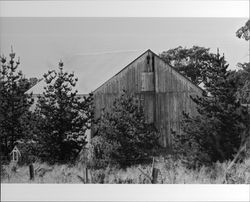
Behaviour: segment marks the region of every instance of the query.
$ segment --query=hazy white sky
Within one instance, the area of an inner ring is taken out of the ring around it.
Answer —
[[[112,51],[143,50],[151,49],[157,53],[179,46],[190,47],[194,45],[208,47],[215,53],[217,47],[224,53],[231,67],[234,68],[237,63],[249,61],[249,43],[236,37],[235,33],[238,28],[244,25],[247,19],[243,18],[44,18],[11,18],[0,18],[0,50],[1,54],[8,54],[12,44],[16,53],[21,59],[21,63],[20,67],[27,77],[35,76],[39,77],[49,69],[57,67],[59,59],[66,60],[74,56],[89,53]]]

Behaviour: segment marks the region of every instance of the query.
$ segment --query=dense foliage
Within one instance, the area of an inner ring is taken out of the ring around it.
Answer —
[[[191,48],[184,48],[180,45],[179,47],[162,52],[159,56],[166,62],[174,67],[177,71],[181,73],[187,77],[193,82],[198,85],[204,80],[202,72],[204,71],[204,67],[211,64],[211,59],[210,55],[209,48],[200,47],[198,46],[194,46]]]
[[[197,116],[191,117],[187,114],[184,113],[184,119],[182,124],[183,134],[175,134],[175,145],[174,143],[175,152],[185,158],[190,166],[194,166],[198,164],[209,164],[216,161],[222,161],[232,159],[234,155],[242,145],[246,139],[250,134],[249,128],[250,118],[246,107],[243,107],[240,102],[236,99],[235,94],[237,90],[237,80],[234,79],[234,72],[227,71],[228,64],[227,66],[225,59],[218,54],[211,55],[211,61],[213,61],[212,65],[208,65],[204,66],[205,70],[203,72],[205,80],[203,82],[207,92],[208,92],[207,96],[201,97],[193,97],[192,100],[197,104],[198,114]]]
[[[7,58],[1,55],[0,78],[0,122],[1,152],[4,156],[8,156],[11,151],[16,143],[24,138],[25,134],[24,129],[26,124],[23,122],[23,118],[28,112],[28,110],[33,101],[30,94],[25,94],[31,85],[28,79],[26,79],[21,71],[19,71],[20,60],[15,61],[15,53],[12,51],[9,56],[10,56],[10,61],[7,62]]]
[[[245,25],[241,27],[241,28],[237,30],[236,35],[237,37],[245,39],[246,41],[250,40],[250,20],[248,20],[245,24]]]
[[[46,74],[43,75],[47,85],[46,85],[44,93],[38,97],[37,106],[35,113],[38,117],[36,125],[36,130],[40,134],[36,136],[39,149],[39,157],[43,160],[51,162],[62,162],[73,161],[86,143],[86,130],[90,128],[91,121],[93,116],[92,103],[93,98],[91,93],[89,96],[82,98],[77,95],[77,90],[74,90],[77,80],[72,73],[68,73],[63,70],[63,63],[60,61],[58,71],[50,71]]]
[[[236,72],[234,72],[234,78],[237,84],[237,88],[236,97],[242,104],[250,104],[250,63],[248,63],[240,64],[239,62],[238,67],[241,69]]]
[[[138,100],[135,96],[124,93],[114,101],[113,106],[110,110],[105,111],[100,119],[98,126],[98,130],[95,137],[92,139],[91,143],[93,163],[98,167],[103,167],[109,164],[116,164],[124,167],[135,164],[145,162],[152,159],[149,158],[154,155],[154,151],[159,148],[158,139],[158,134],[154,126],[154,125],[147,123],[144,115],[143,108],[140,104]]]

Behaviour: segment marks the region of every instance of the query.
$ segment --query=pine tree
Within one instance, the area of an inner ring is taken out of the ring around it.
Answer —
[[[234,76],[236,81],[237,81],[237,85],[238,91],[237,89],[236,95],[237,99],[243,104],[249,104],[250,106],[250,63],[247,63],[241,64],[239,62],[238,67],[241,69],[239,70],[234,72]]]
[[[175,139],[175,151],[188,159],[188,163],[192,165],[199,164],[209,163],[217,161],[222,161],[234,158],[233,157],[249,134],[249,129],[250,117],[245,107],[241,106],[240,102],[236,99],[235,94],[237,90],[237,82],[232,76],[232,72],[227,70],[228,66],[223,56],[222,58],[219,54],[211,56],[212,65],[207,65],[202,73],[204,80],[204,84],[208,95],[201,97],[192,97],[192,100],[197,104],[198,116],[192,117],[184,113],[184,119],[182,124],[183,134],[176,134]]]
[[[96,136],[91,140],[93,152],[94,160],[96,164],[95,166],[101,166],[99,167],[107,166],[107,164],[116,164],[124,167],[135,164],[144,162],[150,159],[155,153],[153,152],[160,148],[159,147],[158,139],[159,137],[156,129],[153,124],[147,123],[144,113],[143,108],[136,97],[132,95],[128,95],[125,91],[120,97],[116,98],[111,109],[104,111],[102,116],[98,124],[98,131]]]
[[[86,130],[90,128],[91,122],[93,115],[93,108],[92,103],[93,99],[93,95],[91,94],[83,99],[77,95],[77,90],[74,90],[77,80],[73,73],[68,73],[63,70],[63,63],[59,62],[59,71],[50,71],[46,74],[44,74],[44,78],[47,84],[43,93],[38,99],[36,113],[42,117],[37,124],[40,132],[38,139],[38,144],[41,148],[40,149],[41,153],[39,154],[42,159],[53,163],[56,162],[62,162],[73,161],[86,143]]]
[[[28,111],[29,107],[33,102],[32,97],[31,99],[31,94],[25,94],[29,87],[29,83],[27,79],[26,79],[21,71],[18,71],[20,60],[15,61],[15,54],[12,49],[10,56],[10,60],[11,61],[7,62],[7,57],[1,56],[0,79],[0,124],[1,148],[4,155],[8,155],[13,148],[17,141],[20,140],[24,137],[23,124],[22,119],[24,115]]]

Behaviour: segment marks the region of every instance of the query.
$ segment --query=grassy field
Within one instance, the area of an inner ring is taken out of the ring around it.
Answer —
[[[154,167],[159,169],[159,174],[157,178],[157,183],[172,184],[220,184],[224,183],[235,184],[233,183],[242,184],[250,184],[250,158],[242,162],[234,165],[225,176],[225,171],[230,163],[231,162],[217,163],[210,167],[201,167],[200,169],[190,170],[182,166],[180,162],[174,162],[170,160],[157,159]],[[35,176],[34,180],[30,180],[29,175],[29,167],[27,166],[4,165],[2,170],[1,183],[84,183],[85,167],[83,164],[79,163],[75,165],[55,165],[51,166],[46,164],[34,163]],[[152,169],[152,165],[146,165],[144,166],[136,166],[125,169],[110,168],[95,170],[89,170],[88,175],[89,183],[110,183],[108,184],[127,183],[140,184],[151,183],[146,175],[151,175]],[[141,174],[143,170],[144,174]]]

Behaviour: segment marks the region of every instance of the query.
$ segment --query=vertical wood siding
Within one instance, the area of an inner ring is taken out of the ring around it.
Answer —
[[[195,105],[190,98],[190,95],[201,95],[202,90],[196,86],[183,76],[175,71],[156,55],[152,51],[148,50],[133,62],[97,89],[94,92],[95,118],[100,117],[101,113],[104,108],[108,110],[112,105],[114,100],[125,90],[129,93],[139,95],[143,102],[144,109],[147,120],[150,123],[154,123],[157,128],[160,132],[160,141],[164,147],[171,146],[171,129],[177,132],[180,132],[180,122],[182,118],[182,112],[184,111],[192,114],[196,113]]]
[[[183,114],[182,116],[183,111],[192,114],[196,114],[196,107],[194,102],[190,98],[191,95],[201,95],[202,90],[197,87],[187,79],[180,74],[175,71],[158,57],[155,57],[155,64],[156,68],[157,82],[156,87],[157,85],[156,94],[156,119],[155,124],[156,122],[157,128],[161,128],[161,138],[163,142],[164,146],[171,145],[172,138],[171,137],[171,129],[179,134],[181,129],[180,124]]]

